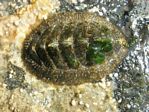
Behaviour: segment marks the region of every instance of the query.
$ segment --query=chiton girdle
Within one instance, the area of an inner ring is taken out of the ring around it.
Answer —
[[[92,13],[86,12],[68,12],[66,13],[57,13],[49,16],[47,20],[44,21],[27,36],[23,43],[22,52],[22,59],[27,69],[38,78],[50,83],[61,85],[76,85],[88,82],[95,82],[99,81],[104,77],[113,71],[120,63],[127,53],[128,49],[127,46],[127,42],[125,37],[121,31],[114,25],[108,21],[104,18]]]

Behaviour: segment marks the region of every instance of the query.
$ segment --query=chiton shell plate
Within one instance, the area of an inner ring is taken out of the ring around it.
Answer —
[[[57,13],[49,16],[47,20],[45,20],[26,37],[23,43],[22,52],[22,59],[26,68],[30,73],[35,75],[40,79],[47,82],[59,85],[76,85],[88,82],[95,82],[99,81],[104,77],[109,74],[117,67],[128,52],[127,42],[125,37],[121,31],[114,25],[103,17],[98,16],[95,14],[87,12],[68,12],[66,13]]]

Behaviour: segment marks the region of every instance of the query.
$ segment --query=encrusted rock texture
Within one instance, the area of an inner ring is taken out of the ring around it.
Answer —
[[[44,0],[44,2],[41,0],[16,0],[16,2],[12,2],[11,0],[2,0],[0,3],[0,68],[0,111],[3,112],[119,112],[145,112],[149,111],[149,38],[149,4],[148,0],[123,0],[119,1],[105,0]],[[40,24],[43,19],[47,19],[48,15],[59,12],[66,12],[68,11],[86,11],[98,14],[105,17],[116,25],[119,26],[126,36],[131,37],[132,36],[136,37],[128,54],[128,55],[117,69],[107,77],[96,83],[87,83],[75,86],[56,86],[39,80],[33,75],[28,72],[24,66],[21,58],[21,54],[22,42],[30,32]]]

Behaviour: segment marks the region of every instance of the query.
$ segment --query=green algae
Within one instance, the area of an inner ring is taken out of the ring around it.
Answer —
[[[113,47],[112,49],[112,44],[110,39],[102,38],[104,39],[98,39],[97,42],[101,47],[101,51],[103,52],[107,52],[112,51]]]
[[[96,64],[102,64],[104,62],[106,54],[104,53],[112,51],[113,47],[112,49],[112,44],[110,39],[104,38],[102,39],[98,39],[92,42],[89,46],[87,53],[87,61],[88,59],[89,63]]]

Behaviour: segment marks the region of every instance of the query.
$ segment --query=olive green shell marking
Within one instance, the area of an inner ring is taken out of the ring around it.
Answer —
[[[79,13],[75,12],[71,12],[67,13],[62,13],[54,14],[40,24],[39,27],[35,28],[24,41],[22,51],[22,59],[27,69],[38,78],[51,83],[61,85],[76,85],[88,82],[95,82],[99,81],[104,77],[112,72],[120,63],[127,53],[128,49],[127,44],[125,37],[119,29],[111,23],[104,18],[96,15],[92,13],[82,12]]]

